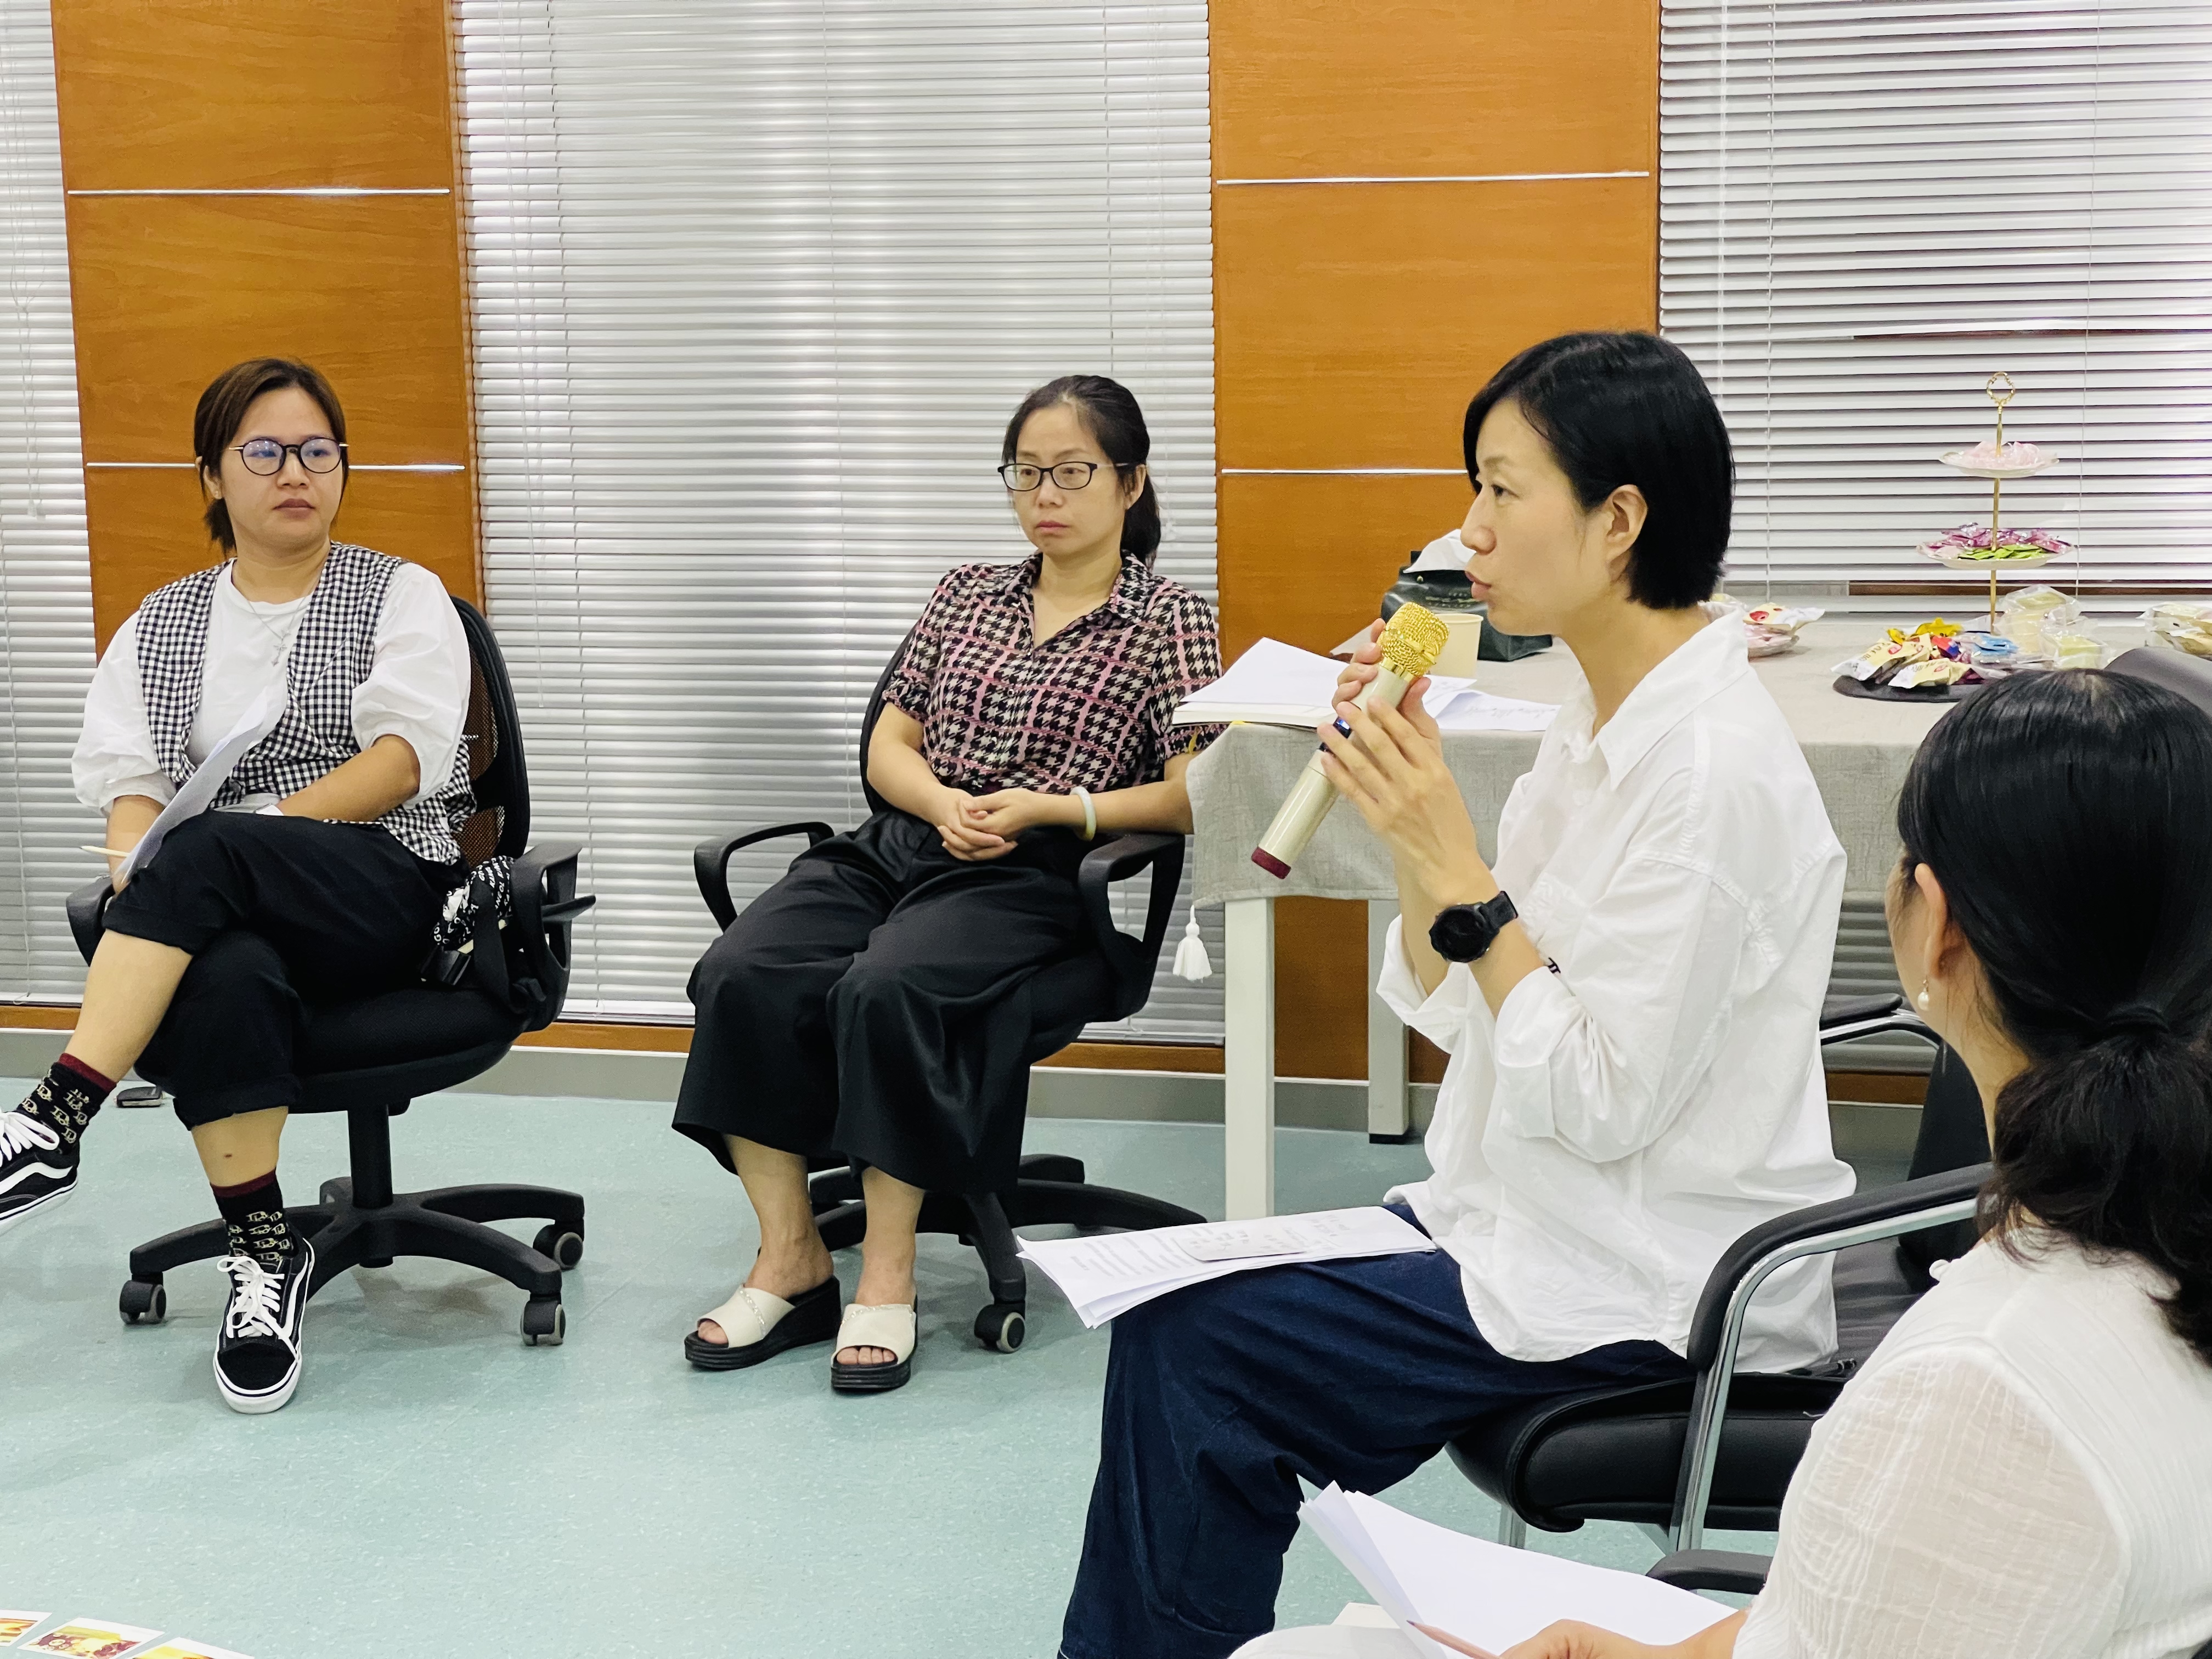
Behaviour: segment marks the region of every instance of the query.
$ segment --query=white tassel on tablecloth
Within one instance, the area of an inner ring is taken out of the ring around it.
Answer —
[[[1194,982],[1202,981],[1211,977],[1212,971],[1209,957],[1204,944],[1194,908],[1189,916],[1183,938],[1179,944],[1173,965],[1174,973],[1185,981]]]

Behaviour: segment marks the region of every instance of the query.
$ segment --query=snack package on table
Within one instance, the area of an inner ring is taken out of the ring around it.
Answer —
[[[2006,594],[1999,605],[2001,631],[2029,656],[2056,658],[2055,641],[2063,635],[2077,633],[2083,617],[2079,605],[2072,599],[2048,585],[2036,585]]]
[[[2201,657],[2212,658],[2212,602],[2178,601],[2158,605],[2146,611],[2139,619],[2145,630],[2148,646],[2178,649]]]
[[[1919,624],[1910,632],[1894,628],[1862,655],[1838,665],[1833,672],[1873,686],[1951,684],[1972,677],[1960,640],[1964,630],[1942,618],[1935,618]],[[1957,661],[1960,673],[1947,678],[1937,677],[1907,681],[1902,678],[1905,671],[1939,660]]]
[[[1762,604],[1752,607],[1724,592],[1717,592],[1701,606],[1707,617],[1714,621],[1729,614],[1740,615],[1744,622],[1748,657],[1756,659],[1781,654],[1796,647],[1801,629],[1826,614],[1820,607]]]

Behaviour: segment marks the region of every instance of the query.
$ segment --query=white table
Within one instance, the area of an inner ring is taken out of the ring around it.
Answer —
[[[1195,823],[1195,901],[1224,907],[1224,1080],[1226,1215],[1237,1219],[1274,1212],[1274,899],[1300,895],[1365,901],[1368,906],[1368,1117],[1370,1134],[1401,1135],[1411,1127],[1406,1029],[1374,993],[1388,928],[1397,910],[1389,856],[1350,809],[1333,812],[1287,881],[1277,881],[1249,862],[1251,848],[1314,745],[1310,733],[1250,725],[1231,727],[1190,769]],[[1833,665],[1871,642],[1880,624],[1866,617],[1813,623],[1796,652],[1753,664],[1797,733],[1847,855],[1847,891],[1879,891],[1895,856],[1894,805],[1913,752],[1945,708],[1850,699],[1832,690]],[[1449,734],[1444,750],[1473,811],[1486,850],[1493,851],[1496,821],[1512,782],[1532,764],[1540,739],[1532,734]],[[1482,663],[1477,683],[1499,696],[1561,702],[1580,679],[1572,655],[1559,645],[1516,664]]]

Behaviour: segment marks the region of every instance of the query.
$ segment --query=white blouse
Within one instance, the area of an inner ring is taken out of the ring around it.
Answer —
[[[1468,968],[1456,964],[1425,999],[1394,931],[1379,992],[1403,1018],[1451,1054],[1425,1144],[1434,1175],[1396,1192],[1460,1265],[1470,1312],[1485,1338],[1509,1358],[1543,1362],[1639,1338],[1681,1352],[1705,1279],[1729,1243],[1764,1220],[1851,1192],[1853,1173],[1832,1154],[1817,1032],[1839,910],[1845,858],[1793,732],[1745,658],[1741,629],[1725,619],[1704,628],[1646,676],[1600,732],[1586,684],[1561,709],[1501,814],[1494,870],[1540,951],[1559,969],[1523,978],[1494,1018]],[[1814,1257],[1776,1273],[1752,1306],[1741,1354],[1747,1369],[1783,1370],[1819,1359],[1835,1346],[1828,1262]]]
[[[415,750],[422,776],[415,801],[434,793],[447,783],[466,715],[471,681],[467,643],[458,614],[436,574],[410,563],[392,573],[377,622],[372,671],[351,695],[355,739],[364,750],[383,735],[398,735]],[[166,805],[175,788],[161,768],[149,728],[137,657],[137,613],[118,630],[97,667],[87,699],[83,729],[73,757],[76,792],[84,805],[103,813],[122,795],[140,795]],[[201,701],[187,743],[189,758],[199,763],[270,684],[282,678],[289,649],[311,596],[274,605],[251,600],[238,592],[227,568],[215,587],[208,625]],[[275,799],[264,794],[240,802],[238,810],[253,810]]]
[[[1774,1567],[1735,1646],[1735,1659],[2156,1659],[2192,1654],[2212,1636],[2212,1367],[2172,1334],[2153,1297],[2172,1285],[2134,1257],[2094,1261],[2072,1244],[2035,1235],[2025,1262],[1985,1242],[1947,1268],[1936,1288],[1905,1314],[1814,1431],[1784,1500]]]

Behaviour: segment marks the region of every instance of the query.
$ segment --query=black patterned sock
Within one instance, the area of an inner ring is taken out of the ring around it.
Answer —
[[[256,1257],[269,1272],[279,1271],[295,1244],[286,1219],[277,1174],[274,1172],[232,1186],[211,1187],[228,1230],[230,1254]]]
[[[73,1150],[88,1123],[117,1085],[74,1056],[64,1054],[53,1065],[18,1109],[58,1132],[65,1146]]]

